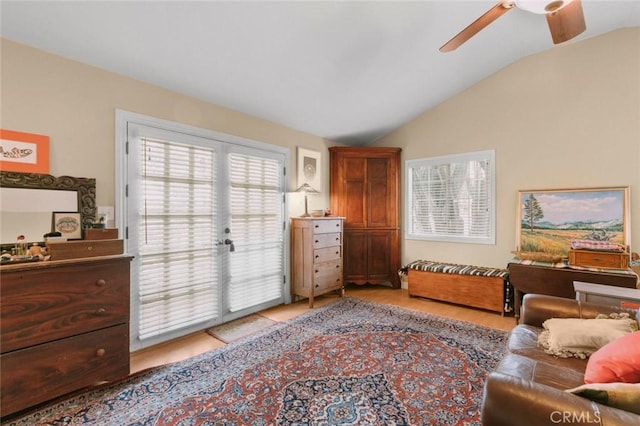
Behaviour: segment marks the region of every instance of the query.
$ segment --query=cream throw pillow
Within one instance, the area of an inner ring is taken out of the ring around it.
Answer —
[[[582,396],[599,403],[618,408],[638,414],[640,414],[640,384],[616,383],[594,383],[584,385],[571,389],[565,390],[567,392]]]
[[[638,323],[628,318],[618,319],[586,319],[564,318],[551,318],[542,323],[545,330],[538,336],[538,344],[545,349],[545,352],[558,357],[576,357],[584,359],[601,347],[610,342],[631,332],[638,330]]]

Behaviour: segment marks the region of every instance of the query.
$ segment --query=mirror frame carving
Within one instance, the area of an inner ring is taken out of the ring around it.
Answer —
[[[96,178],[80,178],[68,176],[55,176],[46,174],[26,173],[0,171],[0,186],[10,188],[59,190],[76,191],[78,198],[78,210],[81,214],[83,228],[91,227],[95,217],[97,209],[96,204]]]

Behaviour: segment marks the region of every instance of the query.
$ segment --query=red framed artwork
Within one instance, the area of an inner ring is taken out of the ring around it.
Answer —
[[[0,129],[0,170],[17,172],[49,174],[49,136],[21,132],[3,129]]]

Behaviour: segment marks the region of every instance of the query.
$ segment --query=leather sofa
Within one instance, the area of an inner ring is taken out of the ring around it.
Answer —
[[[584,384],[584,374],[588,361],[576,358],[560,358],[547,354],[537,344],[538,334],[543,331],[542,324],[548,318],[594,318],[599,314],[609,314],[615,312],[627,312],[635,319],[637,311],[614,307],[581,302],[571,299],[535,294],[528,294],[524,296],[519,325],[512,330],[508,339],[507,354],[495,370],[489,374],[485,384],[481,414],[482,424],[486,426],[525,424],[529,426],[562,424],[581,425],[640,425],[640,415],[594,402],[586,398],[564,391]]]

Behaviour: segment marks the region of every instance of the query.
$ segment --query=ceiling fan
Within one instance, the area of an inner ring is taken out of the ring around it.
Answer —
[[[508,0],[499,2],[446,43],[439,49],[442,53],[454,50],[508,11],[515,7],[535,13],[545,14],[554,45],[571,39],[583,32],[586,28],[581,1],[577,0],[538,1],[534,0]]]

